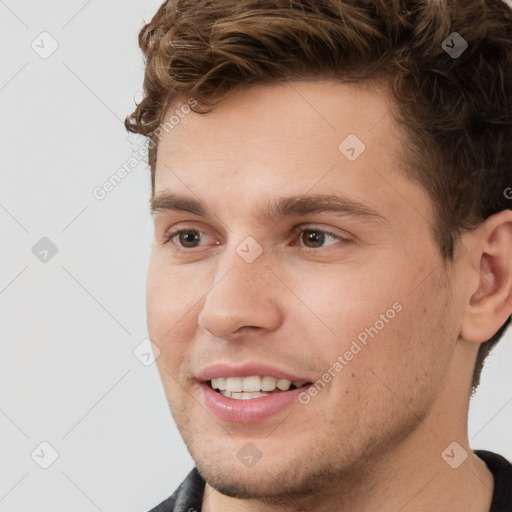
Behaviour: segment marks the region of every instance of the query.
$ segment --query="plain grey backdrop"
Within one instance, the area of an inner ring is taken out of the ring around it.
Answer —
[[[148,354],[145,309],[145,282],[153,229],[148,208],[150,185],[147,163],[127,164],[144,139],[124,132],[123,120],[141,97],[144,64],[136,42],[143,20],[149,21],[161,2],[142,0],[68,0],[42,1],[0,0],[1,69],[0,73],[1,129],[1,160],[0,217],[3,256],[0,267],[1,344],[0,427],[0,512],[143,512],[169,496],[193,466],[169,412],[156,368]],[[472,447],[493,450],[512,460],[512,338],[509,332],[487,361],[480,389],[472,401],[469,424]],[[114,188],[103,187],[113,174],[125,175]]]

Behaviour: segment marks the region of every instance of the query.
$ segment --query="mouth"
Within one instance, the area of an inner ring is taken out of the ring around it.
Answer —
[[[204,383],[209,386],[212,390],[225,397],[237,400],[252,400],[276,394],[280,394],[306,387],[312,384],[310,381],[292,381],[285,379],[280,379],[270,376],[260,376],[259,375],[244,377],[214,377]]]
[[[311,375],[295,374],[288,369],[254,361],[236,365],[220,362],[198,371],[195,377],[200,386],[200,400],[211,414],[219,420],[235,423],[256,424],[271,418],[275,415],[284,414],[285,409],[296,407],[298,403],[302,404],[300,397],[313,382]]]

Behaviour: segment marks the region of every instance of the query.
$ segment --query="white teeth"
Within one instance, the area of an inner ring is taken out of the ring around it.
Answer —
[[[224,378],[215,378],[211,379],[211,385],[213,389],[225,390],[226,388],[226,379]]]
[[[241,392],[239,393],[237,392],[221,391],[221,394],[226,397],[236,399],[241,399],[241,400],[257,398],[267,396],[267,394],[266,393],[256,392]]]
[[[243,390],[243,379],[239,378],[232,377],[228,377],[227,379],[226,377],[226,391],[233,392],[242,392]]]
[[[275,378],[266,376],[262,378],[262,385],[261,390],[264,391],[273,391],[276,387],[277,380]]]
[[[285,379],[281,379],[277,381],[277,386],[280,390],[285,391],[289,389],[291,384],[291,381]]]
[[[233,377],[222,378],[224,377],[214,378],[211,379],[211,388],[232,393],[240,393],[242,392],[253,393],[261,391],[268,392],[274,391],[277,388],[282,391],[286,391],[290,389],[292,382],[286,379],[279,379],[269,376],[251,376],[243,378]],[[293,385],[298,388],[302,386],[305,382],[293,382]]]
[[[243,379],[242,384],[242,390],[245,392],[259,392],[261,389],[261,381],[262,379],[258,376],[250,376],[252,377],[247,377]]]

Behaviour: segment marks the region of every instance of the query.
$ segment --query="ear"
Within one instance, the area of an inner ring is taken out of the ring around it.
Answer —
[[[512,210],[504,210],[489,217],[474,230],[464,235],[466,239],[465,244],[469,248],[467,256],[471,266],[470,273],[468,295],[460,336],[467,341],[480,343],[489,340],[505,322],[512,312]]]

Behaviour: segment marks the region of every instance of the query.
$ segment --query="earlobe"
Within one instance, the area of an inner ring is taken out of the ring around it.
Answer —
[[[489,340],[505,322],[512,312],[512,210],[505,210],[488,218],[475,230],[470,235],[475,238],[466,241],[470,246],[471,258],[475,264],[470,271],[477,274],[476,290],[474,284],[476,280],[470,279],[472,288],[468,290],[468,296],[467,305],[461,328],[461,338],[471,342],[480,343]]]

